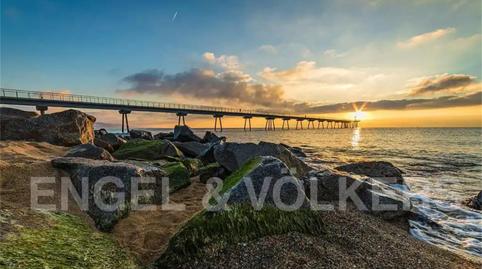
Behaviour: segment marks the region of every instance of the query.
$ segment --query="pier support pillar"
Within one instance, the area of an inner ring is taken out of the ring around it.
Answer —
[[[41,115],[45,115],[45,111],[49,110],[48,109],[48,107],[46,106],[36,106],[36,110],[40,112]]]
[[[285,128],[285,124],[286,122],[287,130],[290,130],[289,124],[289,120],[291,119],[287,118],[284,118],[282,119],[283,121],[282,126],[282,130],[286,129]]]
[[[244,120],[244,131],[247,131],[248,124],[249,126],[249,131],[251,131],[251,120],[252,116],[243,116]]]
[[[315,129],[314,124],[314,119],[309,119],[308,122],[308,128],[306,129],[310,129],[310,125],[311,125],[311,128],[314,129]]]
[[[132,112],[129,110],[119,110],[119,112],[122,116],[122,132],[123,134],[126,126],[127,133],[128,132],[131,130],[129,129],[128,116],[126,116]]]
[[[298,129],[298,124],[300,124],[300,128],[302,131],[303,127],[303,119],[297,119],[296,128],[297,131]]]
[[[215,123],[214,126],[214,131],[217,132],[217,130],[218,132],[217,124],[219,120],[219,124],[220,130],[219,131],[222,132],[223,131],[222,120],[222,119],[224,115],[220,114],[215,114],[213,115]]]
[[[267,131],[274,130],[272,131],[276,130],[275,124],[274,120],[276,119],[273,117],[266,117],[266,119],[265,130]]]
[[[181,119],[182,121],[182,125],[186,126],[185,120],[185,116],[189,115],[185,112],[177,112],[176,115],[178,118],[178,124],[176,125],[181,125]]]

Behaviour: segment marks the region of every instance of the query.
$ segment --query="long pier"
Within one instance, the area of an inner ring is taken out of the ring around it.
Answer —
[[[214,131],[223,130],[222,123],[223,116],[231,116],[242,117],[244,120],[244,130],[251,130],[251,119],[254,117],[266,119],[265,130],[276,130],[275,120],[279,119],[283,120],[281,130],[290,129],[289,122],[295,119],[296,123],[296,129],[303,129],[303,122],[307,121],[308,124],[306,129],[345,128],[357,128],[359,121],[355,120],[346,120],[312,117],[305,117],[294,115],[265,111],[220,107],[166,103],[115,98],[60,93],[56,92],[30,91],[1,88],[0,104],[34,106],[43,115],[48,109],[48,107],[63,107],[108,110],[116,110],[122,115],[122,132],[124,132],[124,126],[129,131],[128,115],[134,111],[152,112],[173,113],[177,115],[178,119],[178,125],[186,125],[185,117],[190,114],[205,115],[211,115],[214,119]],[[317,125],[315,128],[315,121]]]

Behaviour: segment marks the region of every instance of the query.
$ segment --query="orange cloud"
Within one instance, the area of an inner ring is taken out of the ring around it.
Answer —
[[[398,47],[406,49],[411,48],[417,47],[421,45],[441,38],[456,31],[456,29],[451,27],[450,28],[438,29],[434,31],[414,36],[407,40],[397,43]]]

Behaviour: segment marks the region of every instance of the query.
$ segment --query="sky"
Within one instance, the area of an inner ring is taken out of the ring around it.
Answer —
[[[1,88],[51,91],[155,101],[265,109],[303,115],[311,115],[351,119],[356,108],[364,110],[362,127],[482,126],[482,25],[480,0],[419,0],[263,1],[81,1],[1,0]],[[132,125],[148,127],[169,127],[175,122],[175,115],[130,114]],[[117,124],[121,117],[115,112],[89,111],[103,124]],[[212,117],[189,116],[188,123],[194,127],[212,126]],[[242,127],[242,119],[224,118],[225,127]],[[264,125],[261,120],[254,125]]]

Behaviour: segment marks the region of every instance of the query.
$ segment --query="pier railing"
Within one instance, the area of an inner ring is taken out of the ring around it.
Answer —
[[[128,99],[82,95],[58,92],[50,92],[30,91],[14,89],[1,88],[1,94],[3,97],[41,100],[64,101],[93,104],[121,105],[128,106],[147,107],[158,108],[175,109],[184,110],[200,110],[224,113],[222,112],[233,113],[258,114],[274,114],[289,117],[296,117],[287,113],[283,113],[265,110],[257,110],[237,108],[218,107],[212,106],[198,105],[182,104],[147,101]]]

